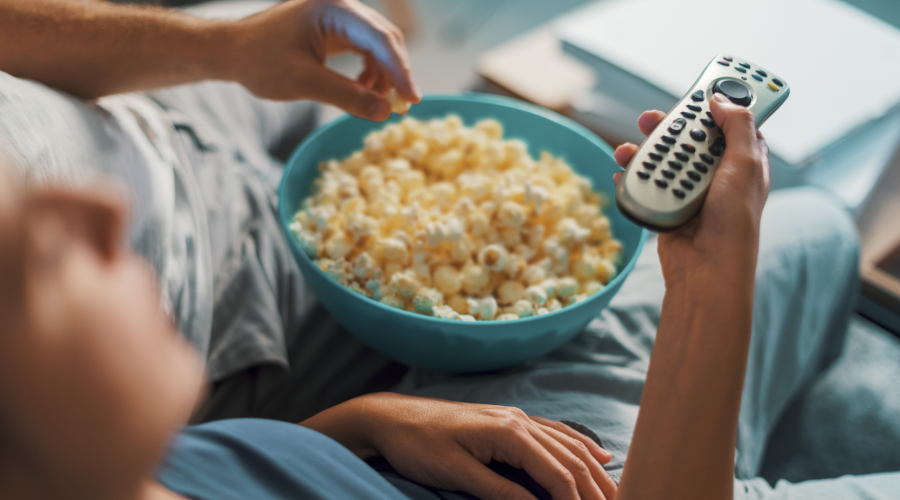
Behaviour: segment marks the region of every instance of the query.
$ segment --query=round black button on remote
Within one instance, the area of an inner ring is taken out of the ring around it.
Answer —
[[[685,192],[680,189],[676,188],[675,187],[672,191],[674,195],[680,199],[684,199],[686,195]]]
[[[651,177],[649,173],[642,171],[638,171],[637,174],[639,178],[646,180],[650,178]]]
[[[711,165],[714,163],[714,159],[711,155],[704,153],[703,153],[699,155],[701,159],[702,160],[707,163]]]
[[[699,112],[703,109],[701,107],[696,105],[688,104],[686,107],[692,111]]]
[[[754,75],[750,75],[757,81],[762,82],[763,80],[763,79],[760,75],[752,74]]]
[[[757,73],[762,76],[764,77],[768,77],[767,72],[764,71],[760,69],[757,69],[756,72]]]
[[[719,137],[714,142],[709,148],[710,153],[715,156],[720,156],[723,152],[726,146],[726,144],[723,138]]]
[[[691,95],[691,99],[696,102],[700,102],[704,100],[704,92],[701,90],[697,90]]]
[[[661,172],[663,176],[669,179],[674,179],[675,177],[675,173],[669,170],[662,170],[662,172]]]
[[[668,144],[674,144],[676,143],[676,139],[674,137],[668,136],[662,136],[661,139],[664,142]]]
[[[683,167],[682,167],[681,163],[674,161],[668,161],[667,163],[669,167],[675,170],[680,171],[681,171]]]
[[[693,171],[687,171],[687,176],[692,180],[696,182],[699,182],[702,178],[697,172]]]
[[[690,131],[690,136],[693,140],[698,141],[704,141],[706,138],[706,134],[703,130],[699,129],[694,129]]]
[[[716,93],[721,93],[734,103],[743,106],[748,106],[752,100],[752,95],[749,88],[744,84],[736,80],[721,80],[714,85],[713,92]]]
[[[651,170],[655,170],[656,166],[656,164],[649,162],[643,162],[642,165],[645,169]]]
[[[663,188],[664,189],[668,187],[668,183],[664,180],[660,179],[656,179],[654,182],[659,188]]]
[[[648,152],[648,157],[655,161],[661,161],[663,158],[663,156],[657,153],[651,152],[649,154]]]
[[[685,127],[687,123],[684,118],[676,118],[668,128],[669,132],[674,135],[678,135]]]
[[[687,180],[681,180],[680,183],[683,187],[689,190],[691,190],[694,188],[694,184]]]
[[[717,126],[714,121],[709,119],[704,118],[700,120],[702,124],[707,127],[713,128]]]
[[[696,117],[696,115],[694,113],[686,111],[684,111],[680,114],[686,118],[691,119],[695,119]]]
[[[698,162],[695,162],[691,165],[700,172],[704,173],[708,173],[708,169],[707,166],[702,163]]]
[[[774,78],[773,77],[772,82],[776,84],[777,86],[782,87],[784,86],[783,82],[776,78]]]
[[[693,145],[684,143],[681,143],[681,148],[685,151],[689,153],[693,153],[697,150],[696,149]]]
[[[661,144],[659,144],[654,145],[654,146],[657,151],[664,152],[669,152],[669,150],[670,150],[668,146]]]
[[[712,114],[710,113],[712,112],[707,111],[706,114],[708,118],[712,120],[713,119],[714,119]]]
[[[680,152],[676,152],[672,155],[674,155],[676,159],[686,162],[690,160],[689,156],[684,153]]]

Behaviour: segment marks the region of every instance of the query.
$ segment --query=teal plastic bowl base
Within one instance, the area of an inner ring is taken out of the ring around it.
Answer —
[[[434,371],[464,373],[487,371],[516,365],[551,351],[573,337],[607,306],[633,268],[648,235],[647,231],[628,220],[609,202],[603,212],[610,220],[613,236],[622,243],[623,249],[617,275],[605,288],[579,303],[549,314],[508,321],[465,322],[420,315],[387,306],[352,291],[321,271],[301,249],[289,229],[290,222],[319,174],[318,166],[322,161],[345,158],[362,147],[366,134],[404,117],[395,115],[385,122],[373,122],[347,115],[321,127],[297,148],[284,170],[278,192],[279,212],[282,228],[303,276],[324,307],[349,331],[372,348],[390,358],[410,366]],[[468,127],[485,118],[497,119],[504,127],[504,139],[519,138],[528,144],[530,154],[536,158],[543,150],[563,158],[575,171],[591,180],[594,188],[612,201],[615,191],[612,175],[621,169],[615,164],[612,148],[582,126],[555,113],[513,99],[479,94],[426,96],[420,104],[413,106],[407,116],[424,120],[456,114]]]

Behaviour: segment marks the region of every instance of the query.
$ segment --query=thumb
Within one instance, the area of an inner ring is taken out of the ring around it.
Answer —
[[[327,68],[322,67],[314,69],[314,74],[308,76],[311,82],[309,95],[311,99],[334,105],[356,116],[375,121],[383,121],[391,115],[391,105],[385,97],[367,88],[358,82],[347,78]]]
[[[747,108],[733,103],[723,94],[715,93],[710,100],[710,110],[716,123],[720,125],[725,136],[726,143],[729,149],[737,149],[740,153],[745,153],[754,148],[756,140],[756,132],[754,116]]]

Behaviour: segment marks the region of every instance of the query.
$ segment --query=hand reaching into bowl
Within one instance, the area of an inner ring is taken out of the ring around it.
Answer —
[[[382,454],[399,473],[422,484],[454,491],[465,491],[485,500],[534,500],[534,496],[521,486],[493,472],[485,464],[495,460],[523,469],[557,500],[592,500],[613,499],[617,486],[600,465],[610,461],[612,455],[586,436],[559,422],[528,415],[516,408],[455,402],[387,393],[359,397],[320,413],[300,424],[331,437],[364,459]]]
[[[403,110],[402,103],[418,103],[422,98],[413,81],[402,33],[379,13],[355,0],[290,0],[242,20],[202,19],[171,9],[148,6],[121,5],[105,2],[61,2],[53,0],[24,1],[0,1],[0,45],[9,49],[0,52],[0,70],[20,78],[35,80],[85,99],[126,92],[139,91],[204,80],[229,80],[239,82],[260,97],[278,100],[308,99],[333,104],[357,116],[374,120],[385,120],[393,109]],[[327,57],[348,51],[362,55],[366,68],[354,81],[325,67]]]

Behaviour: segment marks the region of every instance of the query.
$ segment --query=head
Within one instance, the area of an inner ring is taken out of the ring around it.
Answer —
[[[28,189],[22,186],[14,171],[0,159],[0,498],[64,498],[127,499],[135,497],[163,454],[173,432],[187,421],[198,397],[203,378],[200,360],[174,329],[160,305],[159,294],[151,267],[124,247],[125,207],[120,199],[103,192],[76,192],[53,189]]]

